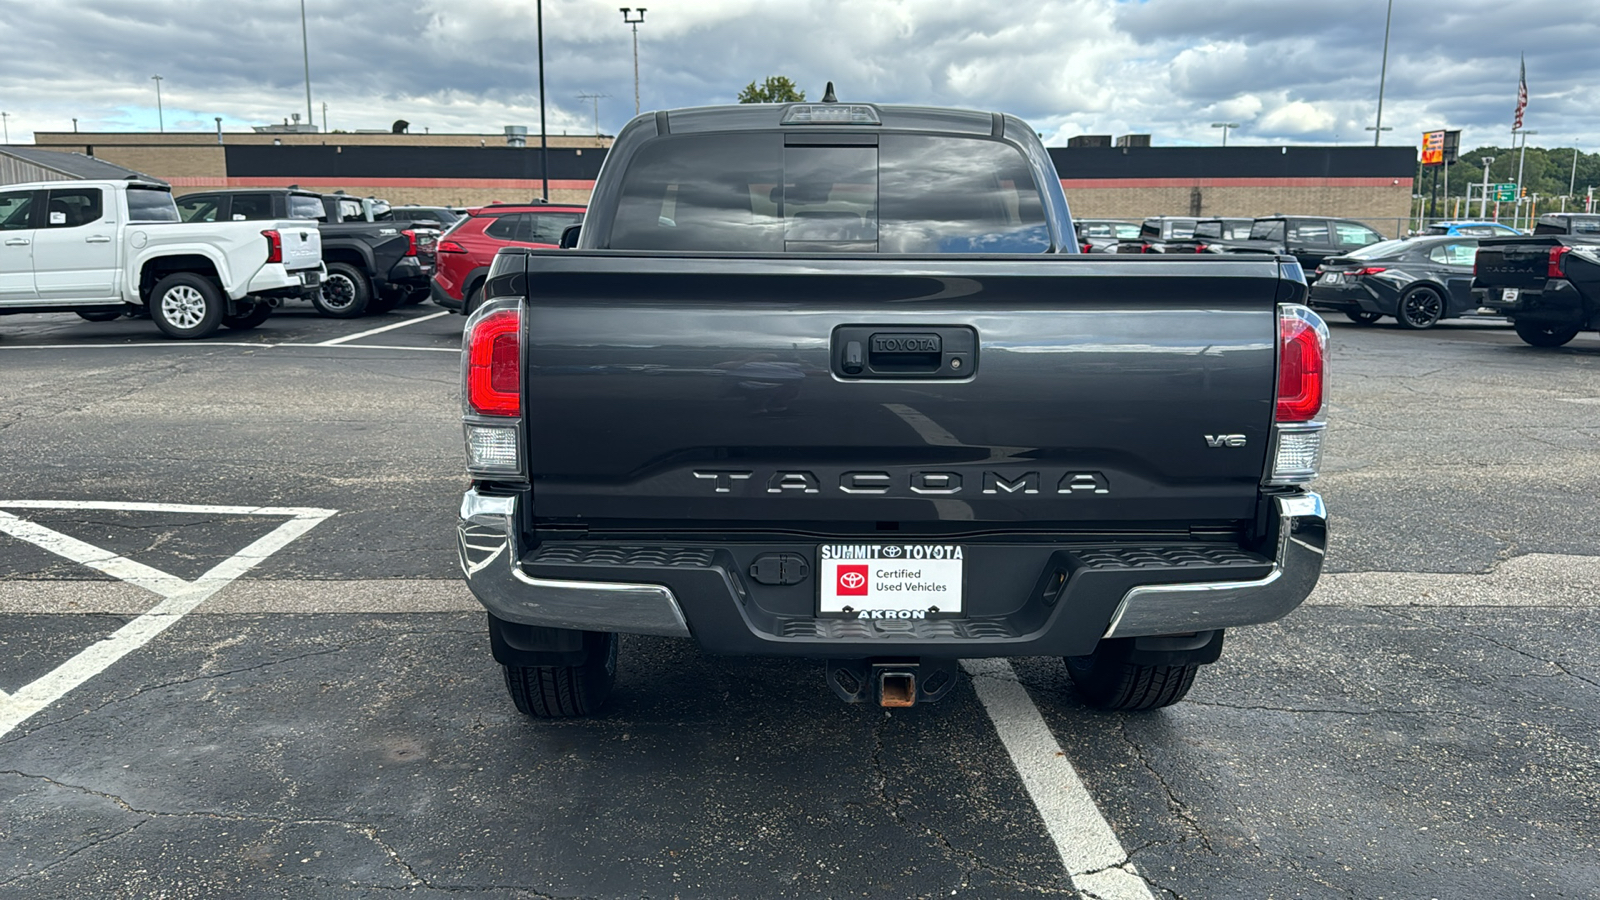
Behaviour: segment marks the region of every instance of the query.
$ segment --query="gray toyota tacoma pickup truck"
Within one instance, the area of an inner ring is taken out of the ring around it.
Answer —
[[[814,657],[841,698],[898,707],[940,699],[957,683],[959,658],[1061,655],[1084,702],[1106,709],[1150,709],[1179,701],[1201,666],[1219,658],[1225,629],[1280,619],[1309,595],[1324,563],[1324,503],[1306,488],[1320,465],[1327,328],[1308,307],[1302,269],[1291,257],[1082,255],[1052,161],[1027,123],[1002,113],[828,102],[687,109],[644,114],[622,130],[600,173],[584,224],[563,250],[501,249],[464,335],[464,434],[471,482],[459,511],[459,559],[470,589],[488,610],[492,651],[517,708],[539,717],[589,715],[605,702],[614,681],[619,633],[691,638],[710,654]]]

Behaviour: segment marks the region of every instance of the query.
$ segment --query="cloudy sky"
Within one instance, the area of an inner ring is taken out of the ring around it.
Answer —
[[[1215,121],[1240,122],[1229,143],[1368,143],[1375,114],[1387,0],[1061,0],[1027,3],[968,0],[646,0],[648,12],[638,34],[644,109],[731,102],[744,84],[773,74],[789,75],[815,100],[827,79],[837,82],[840,98],[1000,109],[1022,115],[1054,145],[1075,134],[1149,132],[1160,145],[1216,143]],[[0,0],[6,48],[0,55],[0,101],[11,140],[26,143],[34,130],[105,130],[156,130],[156,74],[160,74],[168,130],[211,130],[218,115],[229,130],[280,120],[306,109],[298,0]],[[314,114],[333,128],[386,128],[397,117],[436,132],[484,132],[538,121],[534,0],[307,0]],[[1508,141],[1521,51],[1527,54],[1532,143],[1600,148],[1600,3],[1593,0],[1396,0],[1384,107],[1385,143],[1413,143],[1425,128],[1463,128],[1463,146]],[[599,129],[612,134],[633,114],[632,38],[615,1],[543,0],[550,131],[592,132],[592,106],[575,95],[600,92]]]

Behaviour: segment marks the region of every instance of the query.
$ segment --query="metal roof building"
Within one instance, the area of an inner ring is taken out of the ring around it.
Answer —
[[[0,146],[0,185],[47,181],[65,181],[91,179],[106,179],[121,180],[133,177],[155,182],[160,180],[128,168],[110,163],[82,153],[41,150],[35,147]]]

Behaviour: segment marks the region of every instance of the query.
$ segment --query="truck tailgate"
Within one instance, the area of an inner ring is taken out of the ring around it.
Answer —
[[[529,251],[524,388],[535,518],[542,523],[580,522],[599,527],[645,522],[700,526],[812,528],[822,532],[872,526],[971,529],[984,523],[1106,529],[1236,522],[1254,517],[1274,406],[1279,263],[1271,257],[1139,258],[1096,256],[973,258],[658,256],[599,251]],[[856,378],[841,370],[842,342],[858,337],[866,353],[921,347],[930,336],[942,336],[943,376],[930,376],[908,360],[906,373]],[[967,352],[963,374],[946,364]]]
[[[297,220],[280,220],[271,224],[281,235],[283,251],[283,263],[286,270],[293,271],[318,268],[322,261],[320,231],[315,221]]]

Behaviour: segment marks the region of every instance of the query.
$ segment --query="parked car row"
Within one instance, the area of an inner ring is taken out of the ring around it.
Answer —
[[[1594,266],[1600,259],[1600,215],[1558,214],[1541,216],[1531,237],[1495,223],[1440,223],[1421,236],[1378,243],[1324,261],[1311,284],[1310,305],[1315,309],[1341,312],[1359,324],[1371,324],[1388,315],[1405,329],[1426,329],[1447,318],[1480,313],[1508,317],[1523,341],[1536,346],[1563,346],[1584,329],[1600,329],[1600,291],[1596,291]]]
[[[427,299],[434,263],[434,252],[440,230],[437,208],[391,207],[383,201],[337,193],[321,194],[291,186],[279,189],[232,189],[188,194],[178,199],[178,211],[184,222],[247,221],[281,216],[315,223],[322,237],[322,259],[327,265],[327,281],[311,299],[318,312],[331,317],[351,318],[370,313],[385,312],[401,304]]]
[[[169,186],[134,180],[20,183],[0,189],[0,314],[74,312],[91,321],[109,320],[130,312],[147,313],[159,330],[174,338],[202,338],[224,327],[246,329],[259,325],[282,299],[318,296],[327,274],[318,224],[269,210],[249,222],[226,217],[204,222],[182,222]]]

